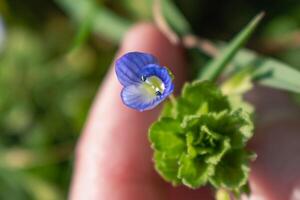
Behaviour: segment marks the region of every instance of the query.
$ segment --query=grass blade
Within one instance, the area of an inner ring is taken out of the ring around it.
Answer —
[[[199,75],[199,79],[205,80],[215,80],[224,69],[231,60],[236,54],[241,47],[243,46],[254,31],[260,21],[264,15],[264,13],[260,13],[233,39],[223,51],[204,68]]]
[[[93,32],[98,34],[112,42],[118,44],[128,29],[131,24],[131,22],[125,19],[120,17],[104,7],[98,4],[93,0],[77,0],[75,3],[74,0],[55,0],[58,5],[78,24],[84,24],[90,17],[91,13],[93,13],[93,19],[91,23],[91,28]]]
[[[236,68],[231,70],[236,71],[239,67],[250,66],[256,68],[252,76],[255,81],[262,85],[292,92],[300,93],[300,71],[297,70],[290,66],[275,59],[271,58],[267,58],[261,57],[249,50],[241,50],[237,55],[233,61],[233,67]]]

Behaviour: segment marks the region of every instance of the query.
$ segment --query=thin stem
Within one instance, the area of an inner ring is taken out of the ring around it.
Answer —
[[[172,106],[176,106],[176,99],[174,95],[172,94],[168,96],[170,97],[169,98],[172,104]]]
[[[157,26],[160,30],[169,40],[172,44],[177,44],[180,42],[180,38],[178,36],[172,29],[165,18],[162,12],[161,4],[161,0],[154,0],[153,3],[153,14],[154,20]]]

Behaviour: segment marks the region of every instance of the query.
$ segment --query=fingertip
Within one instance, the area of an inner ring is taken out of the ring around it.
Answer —
[[[150,124],[156,119],[160,109],[154,109],[150,111],[141,113],[126,107],[121,100],[120,94],[122,87],[118,81],[115,72],[113,64],[96,97],[81,137],[77,147],[75,170],[71,190],[72,199],[79,199],[87,194],[95,199],[110,197],[110,199],[135,199],[140,196],[146,195],[145,199],[162,199],[165,193],[162,181],[154,171],[152,160],[152,153],[146,134]],[[141,23],[132,27],[124,37],[117,57],[131,51],[137,51],[150,53],[157,57],[160,64],[169,68],[174,72],[177,90],[178,92],[185,78],[185,61],[184,54],[181,48],[170,43],[166,37],[153,25],[148,23]]]
[[[121,50],[129,50],[136,47],[141,45],[142,47],[146,45],[143,45],[144,42],[147,42],[147,40],[145,40],[145,36],[150,35],[155,38],[158,36],[160,37],[160,33],[157,29],[152,23],[145,22],[141,22],[132,26],[124,36],[122,42],[121,46]],[[141,39],[140,41],[138,40]]]

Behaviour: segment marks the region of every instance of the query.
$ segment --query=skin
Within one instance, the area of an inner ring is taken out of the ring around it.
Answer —
[[[112,63],[111,68],[95,99],[84,129],[77,145],[75,166],[69,198],[73,200],[89,199],[130,200],[164,200],[169,199],[176,200],[213,199],[213,190],[209,188],[203,188],[196,190],[191,190],[184,187],[173,188],[159,177],[153,168],[152,153],[147,137],[148,126],[158,117],[160,106],[152,110],[141,113],[128,108],[122,104],[120,96],[121,86],[117,80]],[[287,199],[296,200],[300,199],[300,116],[300,110],[292,104],[286,95],[281,92],[264,88],[257,88],[246,97],[257,107],[257,126],[254,139],[248,147],[258,153],[258,159],[251,165],[250,184],[253,192],[249,199],[280,200]],[[142,23],[134,26],[125,36],[120,49],[117,54],[116,58],[129,51],[136,51],[149,52],[155,55],[162,65],[169,67],[175,75],[175,86],[177,94],[186,78],[187,66],[183,51],[180,47],[172,45],[159,31],[154,25]]]

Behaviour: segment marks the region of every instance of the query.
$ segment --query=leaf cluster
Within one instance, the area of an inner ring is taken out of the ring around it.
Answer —
[[[209,183],[216,188],[225,188],[235,192],[239,193],[246,188],[249,170],[249,162],[254,155],[245,149],[246,142],[252,137],[253,131],[253,124],[251,120],[250,113],[241,108],[233,107],[226,96],[212,83],[208,81],[195,81],[184,86],[181,96],[176,99],[173,103],[167,102],[159,120],[153,124],[149,131],[149,136],[154,152],[155,167],[159,174],[166,180],[175,185],[183,184],[191,188],[197,188]]]

